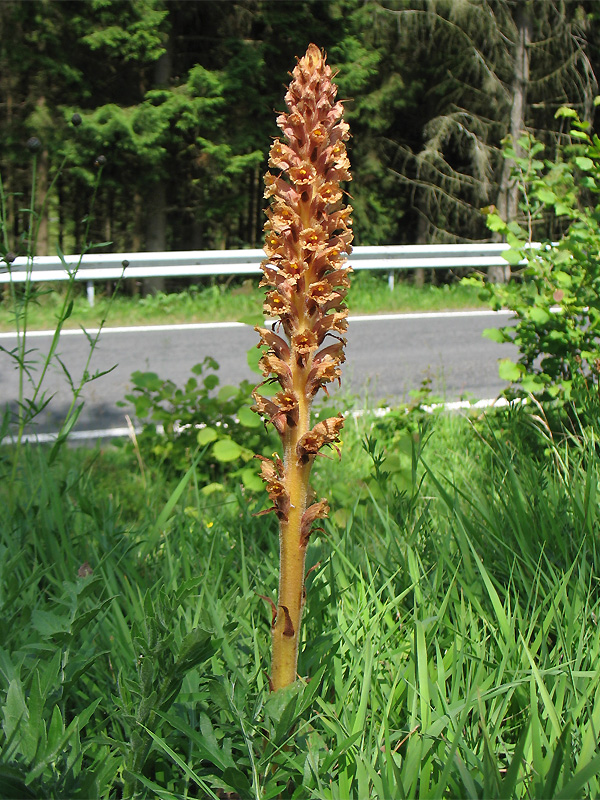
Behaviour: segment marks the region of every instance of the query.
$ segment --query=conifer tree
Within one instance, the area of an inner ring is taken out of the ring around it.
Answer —
[[[423,100],[422,140],[410,144],[399,139],[394,168],[400,182],[406,187],[419,218],[420,239],[424,241],[451,241],[464,238],[488,238],[483,216],[477,210],[490,203],[497,205],[507,219],[517,215],[516,188],[510,183],[510,165],[502,160],[501,143],[508,134],[516,143],[522,131],[529,129],[548,142],[561,135],[553,114],[564,103],[574,104],[583,116],[589,116],[596,83],[586,46],[588,19],[582,4],[555,0],[414,0],[400,3],[391,1],[379,4],[395,19],[404,42],[404,53],[411,52],[412,62],[426,82]]]

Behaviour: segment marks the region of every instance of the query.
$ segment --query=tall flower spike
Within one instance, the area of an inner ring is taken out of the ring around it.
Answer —
[[[324,447],[336,447],[343,422],[342,415],[321,421],[311,428],[310,406],[319,389],[340,378],[347,311],[344,302],[350,269],[345,263],[352,239],[350,207],[343,207],[340,181],[351,180],[345,142],[349,137],[349,128],[342,118],[343,104],[335,99],[337,90],[323,52],[312,43],[293,71],[285,100],[288,110],[276,119],[285,141],[276,140],[271,147],[269,165],[279,172],[265,175],[265,197],[272,199],[265,225],[265,254],[261,285],[268,287],[264,307],[265,313],[281,320],[272,332],[259,327],[260,347],[268,348],[259,362],[266,382],[278,382],[282,390],[269,400],[255,391],[255,410],[276,428],[283,444],[283,459],[262,459],[261,473],[280,525],[280,573],[277,612],[273,628],[272,687],[275,691],[296,680],[298,649],[304,599],[305,556],[313,521],[327,516],[328,506],[325,499],[309,505],[309,474],[316,455]]]

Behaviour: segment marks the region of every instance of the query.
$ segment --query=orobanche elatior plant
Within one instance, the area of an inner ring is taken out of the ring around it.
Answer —
[[[272,330],[256,327],[261,337],[258,347],[267,347],[259,363],[267,383],[278,382],[281,390],[268,399],[254,390],[255,410],[274,426],[281,439],[284,456],[260,457],[262,477],[273,506],[267,510],[276,513],[280,527],[280,573],[277,605],[273,604],[271,687],[275,691],[296,681],[299,637],[305,596],[305,555],[313,523],[327,516],[327,500],[310,503],[309,475],[315,458],[324,445],[336,446],[343,423],[342,415],[324,420],[311,427],[311,402],[320,388],[339,378],[344,355],[347,310],[344,303],[350,269],[344,262],[351,249],[350,206],[343,207],[340,182],[350,180],[349,163],[344,142],[349,138],[349,126],[342,120],[343,104],[336,100],[337,89],[322,51],[312,43],[293,71],[285,100],[288,110],[276,119],[285,141],[275,140],[270,151],[270,165],[281,174],[265,174],[266,196],[272,200],[267,213],[263,286],[269,286],[264,306],[265,314],[279,318]]]

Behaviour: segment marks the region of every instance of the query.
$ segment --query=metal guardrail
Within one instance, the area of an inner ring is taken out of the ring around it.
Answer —
[[[241,249],[237,250],[89,254],[64,256],[64,261],[57,256],[39,256],[30,261],[24,257],[18,257],[10,265],[0,264],[0,283],[32,281],[47,282],[73,279],[87,282],[87,297],[92,306],[94,301],[94,281],[162,277],[194,277],[224,275],[251,275],[260,273],[260,263],[266,258],[263,249]],[[383,269],[390,272],[390,284],[393,288],[393,271],[421,268],[432,269],[465,268],[484,269],[508,264],[501,254],[509,248],[505,243],[476,243],[478,244],[359,246],[354,248],[348,262],[355,269]]]

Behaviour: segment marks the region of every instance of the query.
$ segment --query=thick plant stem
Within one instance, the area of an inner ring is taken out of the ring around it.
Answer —
[[[280,522],[280,575],[277,605],[270,599],[273,611],[272,688],[276,691],[295,681],[305,595],[305,568],[306,552],[313,521],[327,516],[328,508],[325,499],[309,504],[309,475],[316,456],[325,445],[336,448],[344,418],[340,416],[323,420],[311,428],[310,409],[315,394],[329,382],[339,380],[345,339],[347,309],[343,303],[350,270],[344,263],[352,241],[350,208],[341,206],[343,193],[338,182],[350,179],[345,143],[349,136],[347,124],[342,120],[343,105],[335,100],[337,90],[323,53],[313,44],[299,61],[285,99],[289,112],[279,115],[277,122],[286,140],[273,142],[269,164],[280,171],[280,177],[267,172],[265,196],[274,200],[267,214],[263,285],[269,286],[264,307],[266,315],[280,317],[280,327],[257,328],[261,338],[258,346],[267,348],[259,362],[267,383],[278,382],[282,390],[270,399],[254,392],[255,410],[276,428],[283,445],[283,458],[259,456],[263,480],[273,505],[261,513],[275,512]],[[322,346],[328,336],[334,342]]]
[[[298,465],[294,456],[299,439],[309,430],[309,409],[307,404],[306,411],[290,439],[284,461],[286,478],[286,485],[290,499],[290,509],[287,522],[280,522],[280,565],[278,599],[278,613],[273,630],[271,678],[273,690],[281,688],[296,680],[296,675],[299,641],[304,603],[304,580],[307,543],[302,542],[302,518],[306,508],[309,485],[308,481],[310,468],[306,465],[302,466]]]

